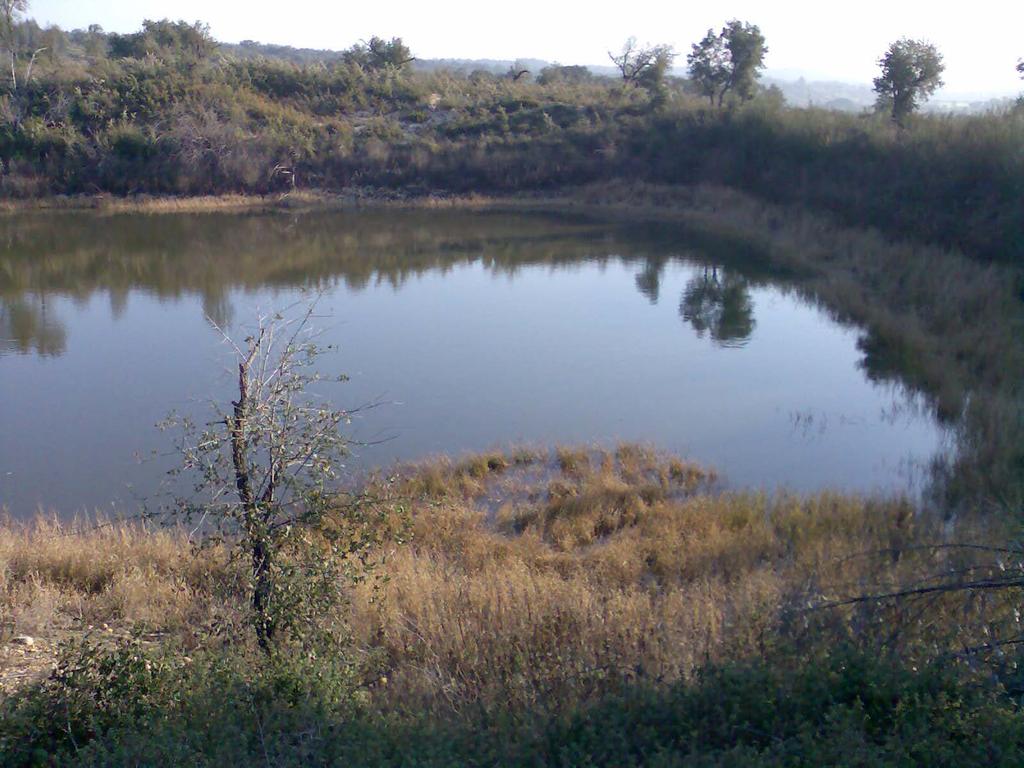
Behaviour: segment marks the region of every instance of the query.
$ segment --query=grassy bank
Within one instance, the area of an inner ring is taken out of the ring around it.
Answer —
[[[0,199],[0,214],[12,215],[36,212],[90,212],[112,214],[177,214],[267,212],[316,212],[380,207],[430,209],[447,208],[470,209],[514,205],[512,198],[467,194],[458,195],[437,191],[416,190],[410,193],[399,190],[370,187],[356,187],[337,190],[298,190],[290,192],[182,196],[141,194],[122,196],[101,194],[59,195],[38,198]]]
[[[992,593],[983,603],[953,591],[910,602],[873,602],[826,610],[806,609],[845,597],[998,572],[987,552],[929,545],[997,539],[1000,532],[963,523],[953,530],[898,499],[864,499],[827,493],[805,498],[719,491],[707,470],[640,446],[624,445],[612,450],[518,451],[427,462],[376,488],[381,503],[410,520],[410,544],[387,546],[383,580],[354,590],[345,616],[352,640],[325,658],[287,657],[265,663],[244,631],[244,568],[216,549],[195,557],[185,532],[118,523],[79,528],[41,520],[0,529],[1,588],[4,635],[31,634],[33,646],[4,645],[5,713],[0,745],[5,764],[99,764],[257,760],[265,749],[275,764],[328,764],[343,757],[355,764],[533,763],[622,765],[661,753],[666,764],[788,764],[788,756],[841,755],[835,745],[856,740],[866,760],[940,747],[953,756],[994,755],[1021,743],[1022,723],[998,690],[957,683],[957,652],[1013,633],[1013,591]],[[953,737],[943,729],[971,696],[977,698]],[[928,671],[937,657],[948,669]]]
[[[31,79],[0,95],[4,126],[0,133],[0,195],[7,199],[96,194],[197,196],[282,193],[290,190],[374,187],[404,195],[437,189],[449,194],[510,194],[621,180],[733,186],[770,202],[829,212],[850,224],[876,226],[894,235],[953,246],[984,260],[1020,261],[1024,169],[1019,151],[1024,129],[1021,112],[968,117],[920,116],[898,131],[885,115],[854,115],[783,106],[777,93],[762,89],[751,103],[710,110],[689,81],[671,78],[655,94],[608,78],[576,76],[514,80],[486,73],[426,72],[341,59],[304,65],[262,58],[238,58],[206,39],[200,51],[174,43],[141,51],[111,49],[104,37],[89,52],[78,43],[38,61]]]

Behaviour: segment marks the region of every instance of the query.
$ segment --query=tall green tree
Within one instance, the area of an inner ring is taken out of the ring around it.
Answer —
[[[693,45],[691,53],[687,57],[689,76],[700,90],[701,94],[707,97],[713,106],[717,101],[720,106],[727,90],[730,78],[731,60],[724,39],[710,28],[706,36],[699,42]]]
[[[123,35],[111,34],[109,43],[111,55],[117,58],[131,58],[142,59],[148,56],[155,56],[169,60],[184,60],[196,62],[209,57],[216,51],[217,45],[211,36],[209,26],[199,21],[192,23],[164,19],[158,21],[144,20],[142,28],[139,32]]]
[[[108,46],[107,36],[102,27],[97,24],[93,24],[88,27],[84,37],[83,47],[87,56],[93,59],[98,59],[106,57]]]
[[[730,60],[730,74],[728,89],[742,101],[747,101],[754,97],[761,71],[764,67],[764,59],[768,51],[765,39],[758,26],[736,20],[727,23],[722,33]]]
[[[741,101],[751,100],[757,92],[757,82],[764,67],[764,58],[768,51],[764,37],[758,26],[734,20],[727,23],[718,35],[709,29],[707,35],[699,42],[693,45],[687,60],[689,75],[700,91],[713,104],[722,105],[727,94],[732,93]]]
[[[874,81],[874,89],[878,97],[877,104],[880,110],[889,111],[894,121],[900,125],[904,125],[908,117],[916,111],[921,102],[927,100],[943,83],[941,76],[945,68],[942,56],[933,44],[907,38],[902,38],[892,44],[878,62],[882,72]]]

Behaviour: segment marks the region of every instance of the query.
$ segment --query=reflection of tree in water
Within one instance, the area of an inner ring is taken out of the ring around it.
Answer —
[[[223,293],[217,293],[213,291],[202,291],[202,303],[204,316],[222,329],[228,328],[232,321],[234,313],[233,307],[227,295]]]
[[[683,294],[679,309],[681,317],[694,328],[699,337],[709,334],[711,339],[722,347],[742,347],[749,341],[755,326],[752,301],[749,293],[747,281],[741,276],[731,273],[721,273],[717,267],[705,267],[702,272],[688,282]]]
[[[21,353],[33,352],[42,356],[58,356],[64,353],[66,345],[66,331],[58,319],[48,312],[46,299],[30,295],[25,295],[10,299],[0,299],[0,352],[15,351]]]
[[[661,277],[668,258],[661,256],[645,258],[643,269],[635,275],[636,288],[653,304],[657,304],[659,298]]]
[[[0,301],[10,301],[4,323],[26,327],[27,296],[61,296],[84,302],[97,291],[107,291],[113,319],[124,318],[132,291],[142,291],[162,300],[199,297],[204,314],[224,328],[232,323],[231,295],[237,292],[291,290],[306,286],[343,284],[351,291],[382,284],[400,287],[411,277],[475,264],[494,274],[514,275],[521,268],[542,265],[568,268],[584,263],[605,264],[612,261],[636,265],[636,287],[652,304],[658,301],[666,268],[675,261],[689,261],[690,255],[679,252],[680,239],[676,230],[611,230],[583,219],[533,218],[527,227],[519,216],[430,212],[410,212],[397,221],[391,213],[362,212],[357,215],[311,214],[290,220],[275,216],[224,216],[116,217],[98,229],[95,218],[86,214],[0,222]],[[54,325],[35,342],[26,342],[26,333],[8,331],[1,336],[11,348],[46,349],[45,355],[62,353],[64,333]],[[735,338],[728,311],[724,311],[711,336],[723,341]]]

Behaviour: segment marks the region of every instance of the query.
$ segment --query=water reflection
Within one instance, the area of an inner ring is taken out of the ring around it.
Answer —
[[[709,334],[711,339],[723,347],[744,347],[749,340],[755,327],[754,310],[746,279],[732,271],[721,275],[718,267],[705,266],[702,271],[688,282],[679,307],[680,314],[684,321],[690,324],[699,337]]]
[[[359,214],[242,216],[110,216],[100,219],[90,215],[64,214],[56,227],[52,216],[0,221],[0,275],[1,351],[36,352],[42,355],[64,354],[67,334],[57,317],[46,313],[46,296],[61,295],[85,302],[96,291],[106,292],[114,319],[124,316],[131,291],[140,290],[166,300],[194,294],[201,298],[203,313],[220,327],[228,327],[236,316],[230,299],[233,290],[310,288],[328,289],[339,282],[356,291],[383,284],[399,288],[411,277],[479,261],[495,273],[511,276],[527,266],[571,267],[580,263],[617,261],[641,264],[635,279],[636,289],[653,304],[658,303],[665,266],[676,261],[705,264],[703,271],[689,282],[680,302],[680,316],[699,334],[726,348],[744,345],[756,327],[747,282],[738,269],[724,269],[720,259],[743,263],[749,255],[726,248],[721,254],[682,250],[659,229],[639,227],[611,229],[586,221],[542,217],[525,233],[516,217],[496,215],[455,216],[406,212],[401,227],[394,227],[391,214],[368,212]]]
[[[516,440],[541,443],[646,440],[718,467],[738,484],[804,489],[897,487],[905,457],[929,457],[941,439],[928,413],[895,425],[877,415],[902,394],[871,383],[857,367],[863,356],[853,331],[784,288],[788,276],[766,273],[750,246],[665,226],[625,227],[576,218],[428,211],[372,211],[297,215],[106,216],[67,214],[0,217],[0,437],[0,466],[0,504],[22,512],[40,503],[68,510],[107,505],[129,483],[146,498],[162,474],[134,463],[134,454],[167,449],[153,425],[171,411],[224,392],[224,346],[203,318],[240,333],[256,309],[275,309],[293,302],[301,289],[322,289],[332,342],[344,350],[336,371],[352,374],[342,407],[383,399],[403,405],[377,411],[357,439],[397,438],[364,459],[369,463],[486,448]],[[801,435],[787,414],[812,411],[827,434]]]
[[[66,351],[67,333],[60,321],[48,308],[46,296],[30,295],[7,297],[0,297],[0,355],[9,352],[24,354],[32,353],[44,357],[61,356]]]
[[[663,257],[650,257],[645,260],[643,267],[635,276],[635,284],[640,293],[646,297],[652,305],[656,305],[659,299],[661,279],[668,259]]]

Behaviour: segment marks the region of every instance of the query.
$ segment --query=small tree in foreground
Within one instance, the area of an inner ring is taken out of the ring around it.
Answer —
[[[313,365],[323,351],[309,325],[315,302],[293,317],[287,312],[259,318],[253,333],[239,346],[224,333],[237,358],[237,397],[228,408],[214,406],[218,417],[202,428],[187,419],[171,419],[164,424],[180,424],[185,437],[179,447],[185,463],[180,470],[198,477],[194,489],[201,500],[181,500],[175,505],[173,518],[195,526],[205,543],[225,543],[232,556],[245,559],[253,627],[260,647],[267,652],[282,631],[304,644],[316,639],[317,633],[330,632],[346,587],[367,577],[372,569],[371,553],[382,542],[388,516],[383,505],[363,494],[341,494],[337,486],[349,444],[340,429],[350,421],[353,412],[333,408],[310,389],[321,377]]]
[[[904,38],[892,44],[880,60],[881,74],[874,81],[874,89],[878,96],[878,109],[890,112],[893,120],[900,125],[905,124],[906,120],[918,107],[920,103],[932,95],[943,83],[941,77],[944,67],[942,56],[934,45],[921,41]]]

